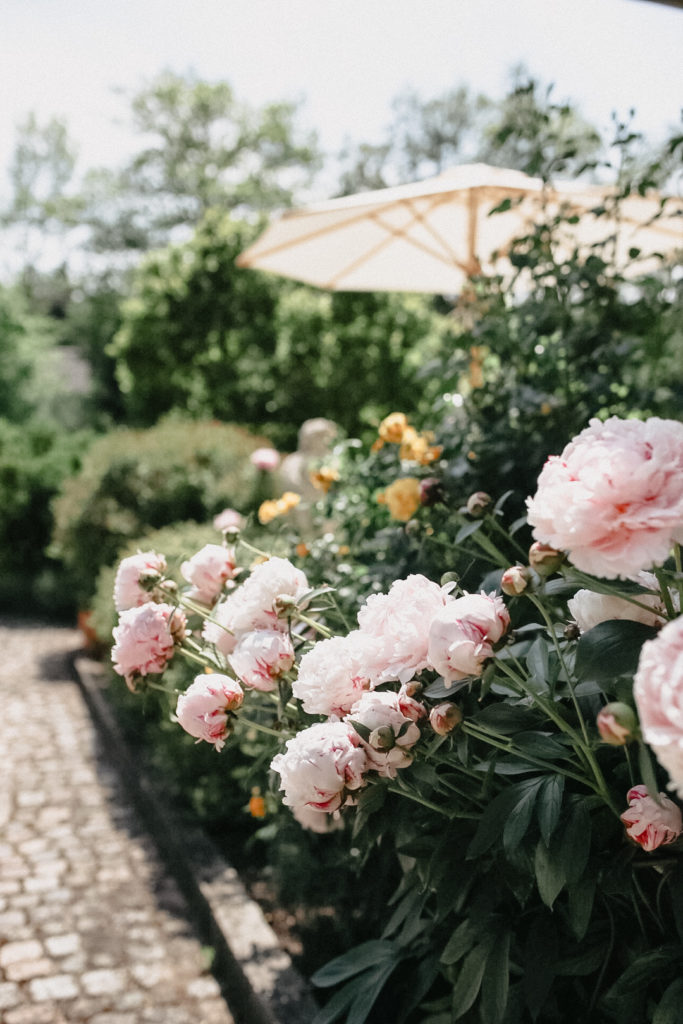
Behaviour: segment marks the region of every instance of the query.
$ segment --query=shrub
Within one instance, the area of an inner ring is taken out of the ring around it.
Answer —
[[[20,611],[36,608],[56,614],[64,614],[72,609],[72,598],[58,562],[45,553],[53,527],[51,502],[64,479],[74,474],[79,468],[83,454],[92,439],[86,432],[65,434],[53,427],[30,422],[19,426],[0,419],[0,607]]]
[[[94,441],[78,474],[66,481],[55,503],[55,531],[52,552],[63,560],[71,575],[77,599],[83,604],[91,599],[94,581],[101,567],[112,564],[123,546],[149,529],[189,520],[205,522],[228,505],[246,513],[261,497],[262,477],[249,462],[250,452],[267,442],[237,427],[216,422],[193,422],[169,418],[149,430],[118,429]]]

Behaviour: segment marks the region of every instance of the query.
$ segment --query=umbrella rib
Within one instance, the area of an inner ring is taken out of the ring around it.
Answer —
[[[410,199],[400,199],[379,211],[364,214],[364,218],[371,218],[387,235],[371,249],[355,259],[327,281],[324,287],[334,289],[342,279],[371,259],[395,238],[403,238],[407,243],[449,266],[455,266],[469,276],[476,271],[472,264],[466,265],[457,259],[446,243],[431,228],[420,213],[416,211]],[[406,229],[416,222],[420,222],[446,250],[446,255],[407,234]],[[411,212],[412,220],[402,228],[387,224],[382,219],[381,214],[397,206],[404,206]],[[439,196],[432,206],[444,200]]]

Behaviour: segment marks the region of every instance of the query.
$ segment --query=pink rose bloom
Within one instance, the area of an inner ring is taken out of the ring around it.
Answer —
[[[360,739],[367,755],[369,768],[376,771],[383,777],[394,778],[398,770],[412,764],[412,755],[408,752],[420,738],[420,730],[413,719],[404,715],[399,705],[399,695],[390,691],[364,692],[344,721],[361,724],[371,732],[367,741]]]
[[[528,518],[537,539],[569,553],[570,560],[581,570],[605,578],[630,578],[640,570],[663,563],[667,558],[674,541],[683,541],[683,423],[655,418],[643,422],[612,417],[603,424],[596,419],[566,446],[561,456],[551,456],[539,476],[537,494],[528,500]]]
[[[674,842],[683,830],[683,821],[681,811],[677,805],[663,794],[659,793],[659,803],[649,795],[647,787],[643,785],[638,785],[629,790],[627,797],[629,808],[620,816],[623,823],[627,826],[626,834],[647,852],[651,852],[660,846]]]
[[[480,675],[485,661],[494,655],[493,646],[505,634],[510,624],[509,614],[501,597],[494,594],[466,594],[447,605],[432,621],[429,633],[428,657],[430,665],[442,675],[448,686],[454,681]]]
[[[274,448],[268,447],[262,447],[253,451],[249,459],[254,467],[262,471],[271,472],[277,469],[280,463],[280,455]]]
[[[124,677],[129,685],[139,676],[162,673],[173,655],[175,642],[183,639],[185,634],[186,618],[183,612],[168,604],[147,603],[138,607],[125,610],[121,613],[118,625],[112,630],[115,642],[112,652],[113,666],[116,672]]]
[[[237,680],[216,672],[197,676],[186,692],[179,696],[176,709],[176,716],[179,723],[186,732],[200,740],[213,744],[218,752],[222,749],[230,729],[229,713],[234,712],[242,705],[244,694]]]
[[[220,594],[226,581],[234,577],[236,568],[234,549],[215,544],[207,544],[188,560],[181,563],[181,575],[193,587],[188,595],[191,599],[210,606]]]
[[[225,531],[233,529],[241,530],[245,524],[245,519],[239,512],[231,508],[227,508],[214,517],[213,522],[214,528],[219,531]]]
[[[636,580],[653,593],[636,593],[632,595],[639,605],[619,597],[597,593],[589,590],[580,589],[568,603],[568,610],[582,633],[605,621],[618,619],[634,621],[653,626],[661,626],[667,617],[655,575],[650,573],[642,572],[637,574]],[[678,595],[670,591],[670,596],[674,605],[678,608],[679,600]],[[645,604],[646,608],[638,607]]]
[[[272,691],[281,675],[293,666],[296,654],[288,634],[275,630],[257,630],[243,635],[228,658],[230,666],[245,686],[264,692]]]
[[[366,660],[366,670],[374,685],[389,681],[407,682],[428,665],[428,630],[433,619],[452,599],[449,594],[452,585],[442,587],[418,573],[392,583],[389,593],[370,595],[358,614],[359,631],[374,640],[372,652]]]
[[[293,696],[302,702],[303,709],[309,714],[335,715],[344,716],[370,684],[364,669],[365,656],[371,642],[357,630],[344,637],[334,637],[317,642],[301,659],[296,680],[293,685]]]
[[[114,602],[117,612],[121,612],[131,608],[137,607],[154,599],[153,591],[142,587],[141,580],[147,579],[151,580],[161,578],[165,574],[167,566],[164,556],[151,551],[147,552],[139,552],[134,555],[122,559],[117,570],[114,586]]]
[[[658,760],[668,772],[671,780],[670,787],[683,797],[683,616],[666,624],[654,639],[647,641],[642,647],[637,671],[634,678],[634,696],[638,710],[643,738],[652,748]]]
[[[285,558],[273,557],[255,567],[248,578],[227,597],[222,614],[224,623],[237,635],[259,629],[277,629],[286,630],[286,620],[278,617],[275,605],[278,597],[298,601],[310,588],[306,575]]]
[[[283,803],[296,811],[305,808],[332,813],[342,806],[348,790],[355,790],[363,785],[363,776],[367,768],[367,757],[360,744],[360,739],[353,727],[344,722],[326,722],[314,725],[300,732],[287,742],[285,752],[276,756],[271,763],[271,768],[281,776],[280,789],[284,791]]]

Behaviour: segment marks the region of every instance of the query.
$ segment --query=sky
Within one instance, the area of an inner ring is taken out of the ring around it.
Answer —
[[[643,0],[191,0],[2,0],[0,23],[0,196],[7,191],[6,171],[13,148],[15,126],[33,110],[43,121],[53,115],[65,118],[79,149],[81,169],[98,165],[115,166],[137,146],[126,126],[127,102],[117,89],[132,93],[166,67],[178,72],[192,70],[204,79],[230,81],[238,97],[254,104],[283,99],[302,101],[300,124],[317,130],[323,147],[333,154],[348,140],[379,142],[391,117],[390,100],[409,86],[427,100],[463,83],[494,98],[505,95],[511,68],[521,61],[545,83],[554,83],[556,100],[574,100],[585,117],[607,130],[613,111],[623,118],[633,106],[637,112],[635,126],[653,139],[662,138],[668,127],[679,123],[683,96],[683,10]]]

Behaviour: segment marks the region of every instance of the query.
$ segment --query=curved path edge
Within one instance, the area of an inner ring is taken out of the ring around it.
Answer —
[[[296,971],[258,905],[250,898],[235,869],[228,864],[206,834],[179,814],[159,787],[138,770],[134,756],[104,695],[104,673],[99,662],[76,651],[71,658],[73,672],[92,717],[106,744],[108,751],[166,864],[189,903],[198,929],[215,952],[212,969],[237,1024],[311,1024],[318,1009],[302,976]]]

